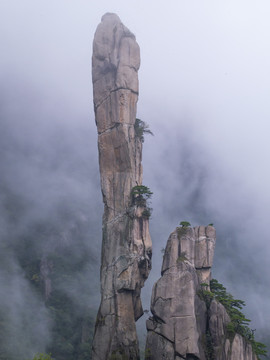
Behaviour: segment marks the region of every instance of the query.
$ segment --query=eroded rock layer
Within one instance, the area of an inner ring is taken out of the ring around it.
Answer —
[[[233,339],[228,336],[227,329],[230,318],[222,304],[212,299],[210,304],[205,302],[201,294],[202,289],[209,289],[216,238],[215,229],[211,226],[193,227],[181,227],[172,232],[168,240],[163,259],[161,278],[154,284],[151,301],[151,311],[153,315],[147,322],[146,360],[178,360],[182,359],[193,360],[256,360],[256,356],[253,354],[251,345],[242,337],[236,333]]]
[[[101,186],[104,204],[102,249],[101,264],[101,302],[96,322],[95,332],[93,344],[92,358],[101,360],[117,358],[130,359],[139,359],[139,353],[135,322],[143,313],[140,296],[141,289],[148,276],[151,266],[151,241],[148,225],[148,217],[144,215],[145,203],[136,204],[131,194],[133,187],[142,185],[142,138],[137,135],[135,130],[136,106],[138,98],[138,71],[140,63],[140,52],[134,36],[121,22],[118,16],[114,14],[105,14],[96,31],[93,44],[92,70],[95,114],[98,133],[98,143]]]

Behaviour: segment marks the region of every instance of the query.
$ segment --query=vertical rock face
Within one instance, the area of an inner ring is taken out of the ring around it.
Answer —
[[[241,335],[235,334],[234,338],[230,338],[227,333],[227,326],[230,321],[230,318],[225,309],[223,305],[219,303],[214,300],[211,303],[208,315],[209,332],[211,335],[212,342],[214,355],[216,360],[257,360],[256,356],[253,352],[251,344],[244,339]]]
[[[162,276],[155,284],[153,288],[151,303],[151,309],[153,316],[147,322],[147,328],[148,332],[146,348],[148,359],[200,359],[205,360],[202,335],[206,333],[206,318],[207,312],[205,303],[199,298],[198,293],[200,289],[200,282],[210,282],[210,270],[212,265],[215,243],[215,230],[212,226],[202,227],[190,228],[177,228],[169,237],[165,251],[162,268]]]
[[[155,284],[152,291],[151,310],[153,315],[147,322],[147,328],[148,332],[146,346],[146,360],[178,360],[182,359],[197,360],[245,360],[256,360],[256,356],[253,354],[251,345],[237,333],[232,340],[227,333],[227,328],[230,318],[222,304],[214,300],[207,304],[200,295],[203,283],[204,289],[210,283],[216,238],[215,229],[211,226],[189,227],[177,228],[169,237],[164,255],[161,274],[162,276]]]
[[[140,292],[149,273],[151,266],[151,239],[149,234],[148,219],[144,214],[145,203],[136,205],[131,194],[134,186],[142,185],[142,141],[135,131],[136,106],[138,98],[138,71],[140,63],[140,52],[134,36],[121,22],[116,14],[105,14],[95,33],[93,48],[92,68],[95,114],[98,133],[98,143],[101,186],[104,204],[102,253],[101,262],[101,302],[97,318],[93,345],[92,358],[101,360],[117,358],[122,359],[139,359],[139,353],[135,322],[143,313],[140,297]]]

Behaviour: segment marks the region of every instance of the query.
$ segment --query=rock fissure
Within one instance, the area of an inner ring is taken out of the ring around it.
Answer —
[[[174,344],[174,342],[168,338],[163,334],[159,333],[155,333],[157,332],[151,330],[151,331],[164,339],[172,344]]]
[[[114,216],[110,221],[109,220],[107,224],[108,226],[114,223],[114,222],[118,222],[120,220],[125,218],[126,212],[124,213],[121,212],[117,213],[117,215],[114,215]],[[110,207],[108,207],[108,209],[114,211],[115,209],[116,208]]]
[[[174,298],[164,298],[160,296],[155,299],[155,303],[159,300],[161,299],[163,301],[170,301]]]
[[[139,93],[138,92],[133,90],[129,88],[121,87],[113,89],[112,89],[108,95],[98,103],[94,103],[94,109],[96,112],[98,108],[105,102],[110,99],[112,94],[120,90],[125,90],[129,91],[135,95],[137,95],[138,97]],[[102,132],[98,132],[99,135],[103,133]],[[129,67],[132,69],[135,69],[131,67]]]
[[[187,360],[187,358],[176,352],[175,352],[174,356],[175,354],[175,358],[177,356],[181,359]]]
[[[153,313],[152,319],[151,317],[150,320],[154,320],[156,323],[161,324],[165,324],[165,321],[154,312]]]

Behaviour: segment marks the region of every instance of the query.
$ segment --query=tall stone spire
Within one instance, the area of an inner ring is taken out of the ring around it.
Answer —
[[[101,302],[96,322],[92,353],[92,359],[106,360],[111,358],[134,359],[139,359],[139,353],[135,322],[143,313],[140,296],[141,290],[151,268],[151,261],[152,247],[148,224],[148,216],[145,199],[139,202],[136,198],[134,187],[140,190],[142,182],[142,137],[135,125],[136,117],[136,106],[138,98],[138,71],[140,64],[140,51],[134,35],[122,24],[118,16],[107,12],[103,17],[96,31],[93,44],[92,71],[93,82],[95,115],[98,134],[98,144],[101,187],[104,205],[102,250],[101,261]]]

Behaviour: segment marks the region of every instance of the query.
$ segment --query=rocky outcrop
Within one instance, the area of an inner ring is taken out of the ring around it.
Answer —
[[[228,336],[227,331],[227,326],[230,322],[230,318],[225,309],[223,305],[214,300],[211,303],[208,314],[209,333],[211,336],[212,345],[213,349],[214,359],[219,360],[257,360],[256,356],[253,352],[251,344],[244,339],[241,335],[237,334],[233,337]]]
[[[140,63],[140,52],[134,36],[121,22],[116,14],[105,14],[95,33],[93,47],[92,70],[94,94],[94,104],[98,138],[99,159],[101,186],[104,204],[102,249],[101,264],[101,302],[96,322],[92,353],[92,358],[101,360],[117,358],[122,359],[139,359],[139,353],[135,322],[143,313],[140,296],[140,292],[149,273],[151,266],[151,241],[149,233],[148,222],[149,215],[146,210],[146,201],[143,197],[140,202],[136,201],[136,195],[131,191],[135,186],[139,187],[142,183],[142,137],[135,132],[136,108],[138,97],[138,71]]]
[[[212,226],[204,227],[195,227],[197,228],[185,227],[177,228],[170,236],[168,240],[164,255],[162,269],[162,276],[153,287],[151,303],[151,309],[153,316],[147,322],[147,328],[148,332],[146,348],[147,359],[200,359],[205,360],[203,345],[203,336],[206,332],[206,322],[207,309],[205,303],[199,298],[200,282],[210,282],[210,270],[212,265],[215,245],[215,230]]]
[[[207,302],[202,295],[202,289],[209,289],[216,238],[215,229],[211,226],[193,227],[181,227],[172,232],[168,240],[163,259],[161,277],[155,284],[152,291],[151,306],[152,317],[147,320],[146,360],[178,360],[182,359],[197,360],[257,360],[256,356],[253,354],[251,345],[237,333],[232,339],[227,332],[227,328],[230,318],[222,304],[214,300]]]

